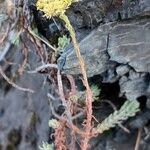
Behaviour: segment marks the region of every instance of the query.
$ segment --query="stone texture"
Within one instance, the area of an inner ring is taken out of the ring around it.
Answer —
[[[132,67],[138,72],[150,72],[150,19],[148,18],[140,18],[136,20],[134,20],[126,21],[118,23],[111,23],[101,26],[97,29],[93,31],[85,38],[79,43],[81,51],[86,63],[88,75],[90,77],[94,75],[100,74],[110,68],[108,64],[109,64],[110,60],[116,62],[120,64],[126,64]],[[74,51],[72,49],[71,53],[68,54],[66,59],[66,63],[64,67],[64,71],[71,74],[80,74],[78,63],[76,56]]]
[[[142,74],[144,75],[140,77],[136,77],[133,79],[126,79],[128,80],[124,82],[123,83],[121,79],[120,82],[120,86],[121,90],[120,88],[121,93],[120,91],[121,96],[125,95],[127,99],[132,100],[138,99],[138,98],[142,96],[145,96],[149,97],[150,92],[149,94],[148,90],[150,83],[150,76],[147,74]]]
[[[31,74],[25,73],[17,79],[16,84],[22,87],[32,89],[36,92],[31,93],[20,91],[14,88],[10,85],[0,76],[0,144],[4,149],[8,149],[6,147],[10,146],[14,146],[14,142],[10,142],[9,138],[12,138],[14,134],[11,133],[16,131],[15,138],[19,137],[20,140],[15,145],[14,149],[25,150],[27,149],[30,150],[38,149],[39,145],[44,141],[48,141],[48,134],[49,132],[48,121],[51,116],[49,106],[47,95],[50,86],[46,82],[45,84],[45,79],[42,75],[38,74]],[[22,64],[23,57],[21,51],[23,50],[18,47],[16,54],[15,52],[15,48],[11,48],[11,55],[6,57],[11,57],[12,62],[16,62],[18,64]],[[29,53],[28,62],[30,63],[30,67],[33,68],[37,67],[39,64],[39,58],[35,52],[31,51]],[[13,77],[14,73],[16,74],[16,70],[18,70],[18,65],[14,65],[13,67],[5,67],[8,65],[4,65],[2,69],[8,70],[4,72],[8,75],[7,71],[10,69],[9,76]],[[30,45],[30,49],[33,45]]]
[[[105,20],[109,21],[111,21],[109,20],[114,21],[118,19],[119,20],[121,19],[122,20],[131,18],[142,15],[145,15],[150,12],[150,1],[148,0],[135,0],[131,1],[127,0],[115,0],[112,5],[111,8],[112,9],[109,9],[107,13],[106,18]]]
[[[126,0],[102,0],[82,0],[82,1],[78,3],[73,5],[72,9],[68,12],[69,17],[71,21],[71,22],[75,28],[81,28],[88,27],[92,28],[96,26],[100,23],[126,19],[132,18],[136,16],[143,15],[144,15],[150,12],[150,1],[148,0],[136,0],[132,1]]]
[[[126,65],[121,65],[117,67],[116,70],[117,74],[120,76],[122,76],[128,73],[129,71],[129,67]]]
[[[43,76],[39,74],[32,74],[24,73],[20,77],[18,74],[19,65],[23,65],[22,64],[24,60],[23,50],[24,50],[21,43],[18,47],[13,45],[8,49],[9,51],[6,56],[6,60],[13,62],[13,66],[8,64],[1,60],[1,65],[3,69],[7,76],[11,79],[15,79],[15,83],[21,87],[33,89],[36,92],[30,93],[21,91],[14,88],[4,80],[0,74],[0,147],[2,147],[2,150],[8,149],[29,150],[33,150],[38,149],[39,145],[44,141],[48,141],[48,134],[49,132],[48,121],[51,116],[49,106],[47,95],[50,89],[50,87]],[[28,69],[33,69],[40,65],[41,65],[40,58],[37,54],[34,45],[27,39],[25,39],[27,45],[29,46],[28,49],[29,50],[27,59],[28,59],[25,70]],[[19,138],[15,143],[10,139],[14,139]]]
[[[47,92],[48,86],[43,87],[44,78],[40,75],[28,75],[26,74],[21,77],[17,84],[22,86],[34,89],[35,93],[33,94],[28,93],[19,91],[13,88],[10,89],[7,93],[7,94],[2,90],[0,90],[0,140],[0,144],[5,150],[9,144],[13,145],[14,143],[13,142],[9,142],[9,138],[13,138],[13,135],[9,134],[15,130],[18,134],[14,136],[16,138],[18,135],[20,139],[17,144],[16,143],[15,149],[24,150],[28,149],[29,150],[38,149],[38,147],[42,142],[43,141],[47,141],[48,139],[48,131],[49,133],[48,121],[50,116],[48,102],[47,96]]]
[[[108,52],[110,56],[110,60],[116,61],[116,62],[124,64],[128,64],[134,68],[137,72],[150,72],[150,27],[150,21],[148,18],[147,20],[143,20],[132,22],[134,21],[129,21],[125,24],[126,23],[120,23],[113,27],[110,33],[109,39]]]
[[[93,31],[85,38],[79,43],[82,55],[84,57],[86,65],[88,77],[91,77],[95,75],[101,75],[102,79],[102,82],[110,83],[115,82],[119,80],[120,88],[120,96],[126,96],[127,99],[134,100],[139,98],[139,97],[144,95],[148,100],[150,96],[150,90],[149,92],[150,84],[149,85],[150,77],[149,75],[150,71],[150,17],[139,17],[137,19],[111,23],[106,24]],[[78,62],[75,53],[72,48],[70,53],[66,56],[66,62],[64,68],[64,72],[75,75],[79,75],[80,73]],[[148,106],[149,108],[149,104],[147,102]]]
[[[80,44],[81,52],[86,62],[87,70],[87,71],[90,77],[96,74],[101,73],[107,70],[107,65],[109,58],[109,57],[106,51],[107,47],[108,33],[110,26],[108,25],[104,26],[99,29],[94,31],[80,42]],[[78,65],[78,61],[76,57],[75,53],[72,49],[66,59],[66,64],[64,67],[65,72],[72,74],[80,74],[79,66]]]
[[[127,21],[109,23],[102,25],[97,29],[92,32],[80,42],[81,51],[86,63],[88,77],[91,77],[95,75],[101,75],[102,79],[102,82],[110,83],[119,81],[120,89],[120,96],[124,96],[128,99],[133,100],[137,99],[142,96],[147,97],[147,107],[150,107],[150,28],[150,21],[149,16],[132,20],[125,20]],[[37,93],[32,94],[21,92],[9,86],[5,88],[6,83],[0,78],[0,149],[5,149],[10,143],[10,134],[15,131],[20,139],[14,149],[26,150],[25,149],[31,150],[38,149],[38,145],[43,141],[48,141],[48,137],[49,129],[47,124],[50,117],[47,95],[49,85],[42,86],[45,78],[38,74],[34,75],[25,74],[18,79],[17,80],[17,85],[34,89]],[[111,0],[84,0],[78,4],[73,6],[70,11],[72,14],[68,13],[72,23],[77,31],[77,36],[80,31],[83,31],[81,40],[84,36],[86,31],[81,28],[93,28],[102,23],[119,20],[123,20],[139,16],[149,15],[150,7],[150,0],[136,0],[132,1],[126,0],[115,0],[111,5]],[[21,65],[24,56],[21,53],[22,49],[14,47],[17,51],[12,51],[12,40],[15,34],[15,30],[8,34],[8,41],[1,44],[0,51],[0,63],[5,57],[7,58],[11,56],[11,61]],[[64,72],[75,75],[81,74],[80,73],[77,59],[72,48],[71,53],[67,54],[66,63],[64,67]],[[2,24],[4,25],[0,29],[1,34],[0,39],[4,35],[9,24],[7,19],[6,10],[2,7],[5,0],[1,0],[0,3],[0,13],[2,14],[0,17],[0,28]],[[35,68],[40,65],[38,58],[31,54],[34,51],[35,47],[30,45],[30,50],[28,60],[31,68]],[[13,66],[10,70],[9,75],[15,73],[19,66]],[[98,145],[96,149],[101,149]],[[106,146],[109,148],[109,142]],[[15,61],[12,60],[15,56]]]

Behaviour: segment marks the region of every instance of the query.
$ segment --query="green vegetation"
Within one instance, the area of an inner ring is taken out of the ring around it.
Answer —
[[[110,128],[114,127],[118,124],[121,123],[126,120],[130,117],[136,116],[135,115],[139,110],[139,102],[137,101],[131,101],[127,100],[120,109],[121,110],[116,110],[114,113],[109,115],[102,123],[98,124],[96,129],[99,133],[103,133],[105,131],[110,129]]]
[[[39,150],[54,150],[54,144],[48,144],[47,142],[43,142],[42,145],[43,146],[39,146]]]
[[[83,78],[82,80],[84,85],[86,89],[83,96],[81,93],[82,100],[84,98],[85,107],[86,109],[84,110],[86,118],[84,121],[85,122],[84,126],[84,130],[79,131],[79,135],[82,131],[81,137],[82,135],[81,146],[83,150],[89,149],[88,148],[89,140],[90,140],[92,136],[88,136],[94,133],[92,131],[93,127],[92,122],[93,115],[92,117],[92,103],[93,101],[98,99],[101,91],[96,85],[89,86],[84,59],[81,55],[79,46],[77,41],[75,32],[69,21],[68,17],[65,14],[67,8],[74,2],[79,1],[77,0],[50,0],[48,1],[38,0],[36,5],[38,10],[39,10],[43,11],[46,17],[49,18],[54,17],[58,17],[64,21],[66,29],[69,31],[74,47],[79,64],[81,72]],[[131,101],[127,100],[124,104],[120,109],[121,110],[117,110],[112,114],[105,119],[102,123],[98,124],[96,128],[95,127],[94,132],[98,133],[102,133],[107,130],[108,130],[113,127],[114,127],[118,124],[122,123],[123,121],[128,119],[129,117],[133,117],[139,110],[139,103],[136,101]],[[63,52],[64,49],[69,45],[70,41],[66,36],[65,36],[58,38],[58,47],[59,53]],[[66,107],[67,112],[65,119],[67,123],[69,119],[69,128],[73,130],[73,132],[75,132],[73,128],[72,128],[74,125],[72,121],[72,116],[71,109],[65,100],[62,100]],[[49,122],[49,126],[57,130],[58,127],[62,125],[57,120],[53,119],[52,118]],[[42,147],[40,147],[40,150],[50,150],[54,147],[53,146],[47,143],[43,143]],[[76,103],[80,97],[77,92],[77,95],[74,94],[69,100],[73,99]],[[63,141],[62,146],[65,142],[65,138],[64,136],[64,140],[59,138],[61,137],[55,137],[56,140],[58,138],[60,143]],[[64,94],[62,93],[60,95],[61,99],[65,99],[62,95]],[[55,145],[56,147],[61,145]],[[64,130],[60,131],[58,132],[64,132],[62,131]],[[62,91],[58,91],[60,92],[64,92]],[[65,127],[66,123],[64,126]]]
[[[63,36],[58,38],[58,47],[59,53],[62,53],[64,50],[65,49],[69,46],[70,43],[70,39],[66,37],[68,36],[63,35]]]

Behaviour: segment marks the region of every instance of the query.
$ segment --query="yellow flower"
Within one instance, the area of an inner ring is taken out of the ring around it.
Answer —
[[[68,9],[70,5],[74,2],[76,2],[79,0],[37,0],[37,1],[36,5],[38,10],[40,10],[44,12],[46,17],[51,18],[53,16],[60,16],[64,14],[66,10],[67,9]]]

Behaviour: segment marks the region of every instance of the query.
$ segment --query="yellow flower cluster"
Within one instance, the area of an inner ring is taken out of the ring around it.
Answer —
[[[42,11],[46,14],[44,16],[48,17],[46,18],[51,18],[53,16],[59,16],[64,14],[66,10],[67,9],[68,9],[70,5],[74,2],[76,2],[79,0],[37,0],[36,7],[37,5],[37,9]]]

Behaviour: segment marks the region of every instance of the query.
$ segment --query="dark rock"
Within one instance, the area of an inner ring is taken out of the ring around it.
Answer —
[[[109,39],[108,52],[110,56],[110,60],[116,61],[116,62],[124,64],[128,64],[134,68],[137,72],[150,72],[150,27],[150,20],[148,19],[144,20],[140,19],[142,20],[130,21],[128,21],[125,25],[124,21],[123,23],[120,23],[113,27],[110,33]]]
[[[149,77],[150,68],[150,21],[149,17],[138,18],[133,20],[129,20],[118,23],[109,23],[104,25],[93,31],[79,43],[82,55],[85,61],[88,77],[91,77],[95,75],[102,75],[102,82],[110,83],[119,80],[120,88],[120,96],[126,96],[127,99],[134,100],[141,96],[145,95],[149,102],[150,90],[150,75]],[[64,72],[70,74],[77,75],[81,74],[79,67],[78,61],[74,51],[73,52],[73,48],[70,53],[66,57],[66,62],[64,68]],[[147,102],[148,108],[149,106]]]
[[[111,23],[101,26],[97,29],[93,31],[79,43],[81,51],[86,63],[88,76],[90,77],[97,74],[100,74],[105,71],[109,68],[108,65],[110,60],[114,61],[120,64],[128,64],[134,68],[137,72],[150,72],[150,29],[149,31],[150,25],[150,19],[148,18],[143,18],[145,19],[140,19],[129,21],[117,23]],[[76,57],[75,53],[72,49],[72,51],[68,56],[67,54],[66,63],[64,67],[64,71],[71,74],[80,74],[78,63],[78,61]]]
[[[79,43],[81,51],[81,53],[83,56],[86,62],[87,70],[89,78],[90,77],[94,75],[99,74],[107,70],[107,65],[109,60],[109,56],[107,53],[107,49],[108,33],[111,25],[113,24],[107,24],[93,31]],[[74,51],[73,52],[73,48],[71,52],[66,58],[66,63],[64,67],[64,71],[70,74],[80,74],[79,66],[77,58]]]
[[[137,116],[136,117],[134,120],[129,123],[129,125],[131,128],[138,129],[142,128],[149,122],[150,118],[150,110],[148,109],[146,110],[142,113]]]
[[[149,17],[138,18],[117,23],[118,22],[108,23],[101,26],[97,29],[93,31],[85,38],[84,37],[91,29],[96,27],[101,23],[132,18],[136,16],[148,16],[150,9],[150,0],[137,0],[133,1],[125,0],[114,0],[113,2],[110,0],[84,0],[76,4],[68,11],[68,14],[72,24],[77,32],[77,39],[84,39],[80,42],[81,52],[86,62],[88,77],[92,77],[99,74],[102,78],[102,82],[111,83],[119,80],[120,90],[120,94],[131,100],[139,99],[139,97],[143,96],[147,98],[147,107],[150,107],[150,44],[150,21]],[[35,92],[33,95],[25,92],[21,92],[13,88],[9,88],[4,95],[3,88],[0,88],[0,149],[16,149],[16,144],[19,150],[23,150],[27,149],[30,150],[37,149],[38,145],[43,141],[48,141],[49,131],[48,124],[47,124],[51,114],[49,114],[49,107],[47,97],[47,93],[50,85],[43,86],[45,79],[44,77],[38,74],[25,74],[15,80],[17,84],[28,88],[32,88]],[[21,54],[22,48],[18,47],[16,48],[17,52],[12,51],[12,41],[17,32],[15,29],[9,33],[7,41],[2,44],[0,48],[0,62],[6,58],[11,58],[11,61],[21,65],[24,58],[25,57]],[[75,75],[81,74],[79,68],[78,62],[72,48],[72,52],[67,55],[66,62],[64,68],[64,72]],[[40,59],[34,52],[35,47],[26,41],[26,43],[29,47],[28,63],[30,64],[30,68],[35,68],[41,64]],[[2,13],[4,18],[3,20],[4,26],[0,30],[2,34],[4,34],[8,25],[12,23],[10,20],[9,24],[5,19],[8,17],[3,7],[0,6],[0,13]],[[104,142],[98,144],[97,149],[110,149],[112,144],[112,143],[104,139]],[[18,65],[11,67],[9,72],[11,77],[18,69]],[[51,33],[48,29],[55,29],[49,26],[45,31],[45,34]],[[1,82],[0,85],[3,86],[7,82]],[[148,116],[143,122],[149,120]],[[11,133],[15,128],[15,132]],[[105,111],[109,112],[106,108]],[[115,88],[111,91],[116,90]]]
[[[125,141],[129,141],[128,140],[131,136],[132,135],[128,133],[121,129],[118,129],[118,130],[115,135],[114,140],[119,143],[124,143]]]
[[[81,28],[88,27],[92,28],[103,22],[107,22],[119,20],[132,18],[139,15],[144,15],[150,12],[150,1],[148,0],[136,0],[132,1],[126,0],[102,0],[82,0],[82,1],[73,5],[73,6],[67,14],[68,14],[71,21],[71,22],[75,28]]]
[[[115,69],[117,65],[118,64],[112,61],[108,63],[110,64],[108,65],[107,66],[107,70],[105,72],[101,73],[102,81],[104,83],[113,83],[118,80],[119,76],[117,74]]]
[[[132,1],[126,0],[114,0],[111,6],[106,15],[105,21],[106,20],[108,21],[123,20],[135,17],[136,16],[141,16],[146,14],[150,12],[150,6],[149,8],[150,2],[149,0],[133,0],[135,1],[131,0]]]
[[[29,150],[38,149],[37,147],[44,141],[48,141],[48,135],[49,131],[48,122],[50,115],[49,111],[49,107],[47,95],[48,90],[50,86],[46,82],[44,85],[44,77],[39,74],[31,74],[25,73],[21,76],[16,78],[16,84],[22,87],[32,89],[36,92],[32,94],[31,93],[23,92],[13,88],[11,85],[9,90],[4,91],[2,87],[6,84],[9,84],[5,81],[2,82],[2,78],[0,78],[0,83],[3,82],[0,88],[0,143],[5,149],[12,148],[16,149],[16,145],[20,150]],[[29,67],[33,69],[40,65],[39,58],[35,51],[31,51],[33,45],[26,40],[29,45],[28,61],[31,66]],[[16,53],[12,47],[11,50],[12,54],[6,57],[11,58],[12,62],[16,62],[18,64],[22,64],[23,58],[21,53],[22,49],[20,45],[17,49]],[[14,66],[10,71],[10,77],[18,70],[18,66]],[[30,140],[26,140],[27,137]]]
[[[16,148],[13,144],[9,144],[6,146],[6,150],[15,150]]]

